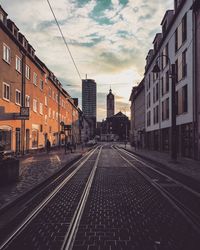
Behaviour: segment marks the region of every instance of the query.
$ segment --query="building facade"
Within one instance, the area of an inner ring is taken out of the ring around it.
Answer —
[[[73,100],[63,87],[59,81],[55,76],[39,58],[35,54],[35,50],[28,42],[24,35],[20,33],[14,22],[7,18],[7,13],[0,7],[0,67],[1,71],[0,78],[0,144],[7,151],[13,151],[17,153],[24,153],[30,150],[35,149],[44,148],[48,138],[53,146],[57,146],[65,143],[66,136],[69,140],[78,141],[79,136],[77,134],[79,112]],[[62,130],[61,122],[72,125],[73,130],[64,132]],[[29,116],[25,119],[22,114],[23,109],[29,112]]]
[[[130,121],[128,117],[120,111],[116,114],[110,117],[109,117],[104,121],[102,121],[101,138],[106,141],[118,140],[121,141],[127,141],[129,137],[130,123]]]
[[[194,40],[195,46],[194,50],[195,52],[195,66],[196,64],[195,70],[196,74],[195,75],[195,85],[196,89],[195,93],[196,101],[196,108],[195,112],[197,124],[197,130],[195,136],[195,140],[197,140],[197,144],[198,146],[194,149],[196,149],[195,154],[196,155],[198,160],[200,160],[200,97],[199,99],[200,95],[200,60],[200,1],[196,0],[194,3],[193,9],[195,16],[195,36]]]
[[[131,112],[130,131],[130,141],[131,145],[141,148],[144,148],[145,144],[145,97],[144,78],[139,84],[138,86],[133,87],[131,95],[129,101],[131,101],[131,106],[130,108]]]
[[[115,99],[111,89],[110,88],[109,93],[107,96],[107,117],[110,117],[114,115],[115,109]]]
[[[195,92],[194,69],[194,45],[193,40],[194,34],[193,28],[194,28],[192,4],[191,0],[174,1],[174,10],[168,10],[165,15],[161,23],[162,27],[162,33],[156,34],[153,44],[153,49],[149,51],[146,59],[145,76],[145,117],[146,143],[147,147],[151,149],[163,151],[171,151],[170,143],[171,144],[170,138],[171,132],[172,118],[172,77],[174,77],[175,84],[176,114],[176,147],[179,155],[186,157],[195,158],[195,153],[196,141],[194,137],[196,128],[194,111],[195,105]],[[153,73],[152,70],[156,64],[159,66],[160,72],[158,73]],[[172,75],[172,65],[175,65],[175,74]]]

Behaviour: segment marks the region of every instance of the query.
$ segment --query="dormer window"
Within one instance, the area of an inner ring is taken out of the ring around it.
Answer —
[[[4,23],[5,24],[6,24],[7,16],[7,14],[1,7],[0,5],[0,21]]]
[[[2,12],[0,12],[0,21],[4,22],[4,16]]]
[[[18,38],[18,31],[14,26],[13,31],[13,33],[16,38]]]

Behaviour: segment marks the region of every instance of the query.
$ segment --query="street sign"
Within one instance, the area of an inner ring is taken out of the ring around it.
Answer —
[[[23,120],[29,120],[29,107],[20,107],[20,113],[18,117],[18,119],[23,119],[21,120],[25,119]]]

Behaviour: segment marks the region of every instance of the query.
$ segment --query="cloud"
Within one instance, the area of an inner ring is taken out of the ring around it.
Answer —
[[[153,1],[141,0],[62,0],[56,1],[50,0],[53,9],[78,68],[83,78],[87,72],[89,77],[95,79],[98,85],[98,92],[106,94],[108,92],[110,83],[116,95],[122,97],[122,100],[117,100],[117,108],[128,103],[129,97],[131,92],[132,86],[143,78],[146,54],[151,47],[153,39],[156,33],[160,31],[160,23],[166,10],[173,7],[173,0],[155,0]],[[37,55],[56,75],[63,83],[69,93],[73,96],[77,95],[81,99],[81,82],[65,46],[48,5],[46,1],[36,0],[1,0],[1,5],[9,15],[36,50]],[[102,94],[98,94],[99,120],[105,113],[105,99]]]

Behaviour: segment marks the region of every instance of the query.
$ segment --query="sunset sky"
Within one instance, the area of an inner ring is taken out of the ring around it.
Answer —
[[[129,99],[132,87],[142,80],[144,72],[145,60],[148,50],[152,48],[152,42],[156,33],[161,30],[160,24],[166,10],[173,8],[173,0],[69,0],[50,0],[52,6],[81,75],[84,80],[86,74],[97,82],[97,117],[100,122],[106,115],[106,96],[111,86],[116,98],[116,108],[115,112],[122,111],[129,115],[130,106]],[[0,4],[8,14],[9,18],[14,21],[20,30],[26,37],[36,51],[36,55],[52,70],[72,97],[78,97],[80,106],[81,106],[81,82],[76,71],[62,39],[46,0],[0,0]]]

